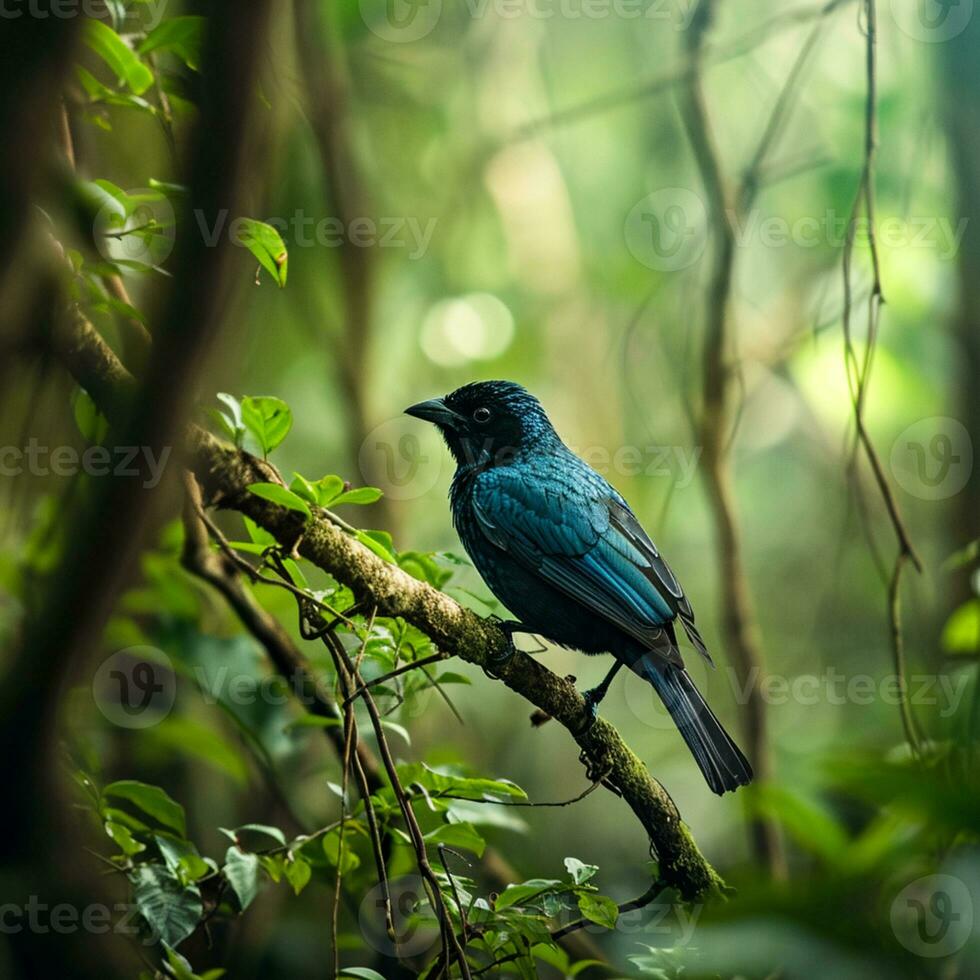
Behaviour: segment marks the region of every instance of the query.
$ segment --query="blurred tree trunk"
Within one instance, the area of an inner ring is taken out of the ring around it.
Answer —
[[[974,440],[980,433],[980,17],[972,16],[963,31],[955,37],[936,45],[939,71],[937,100],[944,111],[956,196],[954,222],[966,220],[965,228],[958,256],[958,293],[953,325],[958,375],[951,402],[960,420]],[[954,548],[980,537],[980,471],[975,459],[967,484],[953,500],[951,535]],[[969,595],[969,567],[956,570],[951,599],[956,606]]]
[[[294,5],[296,45],[305,86],[309,119],[320,160],[325,196],[344,229],[339,254],[340,285],[344,311],[338,338],[325,338],[325,356],[332,356],[346,409],[348,450],[353,473],[359,472],[360,449],[371,428],[370,397],[372,373],[370,364],[374,323],[377,253],[375,243],[365,247],[354,243],[349,236],[352,223],[371,216],[371,203],[352,139],[349,106],[349,85],[341,46],[331,36],[325,13],[306,0],[296,0]],[[384,496],[366,512],[381,527],[398,537],[397,511]],[[360,473],[363,481],[372,482],[373,474]]]

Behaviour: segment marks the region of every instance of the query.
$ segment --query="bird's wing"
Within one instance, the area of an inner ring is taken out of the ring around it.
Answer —
[[[489,540],[553,586],[570,595],[635,639],[679,663],[679,651],[666,639],[673,635],[669,624],[679,614],[684,621],[691,608],[672,573],[620,496],[591,471],[564,478],[539,479],[522,473],[519,468],[500,468],[485,471],[475,482],[472,503],[478,527]]]

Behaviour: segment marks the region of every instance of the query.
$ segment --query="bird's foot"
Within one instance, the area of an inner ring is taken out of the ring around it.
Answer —
[[[500,653],[487,657],[487,665],[491,670],[501,668],[509,662],[517,651],[513,639],[513,633],[522,630],[522,625],[517,621],[504,621],[493,615],[491,619],[504,634],[506,639],[506,645]]]
[[[582,696],[585,703],[586,722],[581,730],[581,734],[586,734],[593,727],[598,716],[598,707],[604,696],[606,690],[601,686],[583,691]]]

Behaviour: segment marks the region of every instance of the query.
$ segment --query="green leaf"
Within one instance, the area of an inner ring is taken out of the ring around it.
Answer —
[[[466,676],[455,672],[447,671],[438,675],[434,680],[434,684],[443,685],[451,684],[472,685],[472,680]]]
[[[289,489],[303,499],[312,504],[318,505],[320,502],[316,486],[300,474],[294,471],[293,478],[289,485]]]
[[[577,886],[589,881],[599,871],[598,866],[583,863],[579,859],[572,857],[566,857],[563,864]]]
[[[260,264],[273,278],[281,288],[286,284],[288,265],[288,254],[284,243],[278,231],[269,224],[250,218],[237,218],[236,235],[236,242],[248,248]]]
[[[340,494],[331,501],[332,506],[343,504],[370,504],[376,502],[384,494],[379,488],[373,487],[360,487]]]
[[[246,910],[256,896],[258,888],[258,882],[259,860],[256,854],[242,851],[238,846],[232,845],[226,852],[223,873],[238,899],[239,906],[242,911]]]
[[[203,913],[200,893],[196,886],[182,884],[175,875],[162,865],[142,864],[128,875],[133,885],[135,902],[141,914],[148,924],[154,936],[170,946],[176,946],[194,931]]]
[[[145,850],[145,845],[135,839],[125,825],[112,821],[106,821],[104,827],[107,834],[126,856],[131,856]]]
[[[511,884],[498,896],[494,903],[494,910],[499,911],[517,905],[522,905],[530,899],[539,897],[556,889],[561,889],[566,887],[564,883],[558,880],[548,879],[531,879],[519,884]]]
[[[507,780],[496,780],[483,777],[466,777],[440,772],[422,763],[403,766],[399,767],[399,774],[403,784],[419,783],[434,795],[443,794],[475,801],[498,801],[502,799],[527,799],[527,794],[516,784]]]
[[[941,640],[943,648],[948,652],[957,654],[977,652],[980,648],[980,599],[972,598],[960,605],[950,616],[943,629]]]
[[[577,895],[579,909],[584,917],[595,923],[608,929],[614,929],[617,921],[619,912],[617,904],[609,897],[591,892],[582,892]]]
[[[364,967],[348,967],[341,970],[340,976],[359,978],[359,980],[386,980],[383,976],[372,969]]]
[[[312,515],[306,502],[296,494],[280,484],[259,482],[248,486],[247,490],[255,495],[278,505],[304,514],[306,518],[310,519]]]
[[[451,847],[469,850],[481,858],[487,843],[470,823],[456,823],[454,824],[443,824],[423,836],[426,843],[434,845],[441,844]]]
[[[330,474],[323,477],[314,484],[318,499],[319,504],[324,507],[330,506],[338,497],[344,493],[345,482],[340,476]]]
[[[341,874],[345,874],[360,866],[360,857],[350,849],[350,834],[349,829],[345,832],[343,846],[343,853],[341,857],[340,829],[336,828],[324,836],[322,845],[325,856],[331,865],[335,867],[340,863]]]
[[[179,16],[164,21],[151,31],[139,46],[138,50],[140,54],[147,54],[154,51],[165,51],[173,53],[190,68],[195,71],[199,69],[205,22],[205,18],[200,16]]]
[[[84,389],[77,388],[72,397],[72,404],[74,419],[81,435],[90,443],[99,444],[105,439],[108,431],[108,420],[100,413],[91,397]]]
[[[240,401],[233,395],[220,391],[216,396],[218,400],[225,404],[229,410],[230,414],[223,413],[219,414],[229,434],[237,446],[241,447],[241,439],[245,431],[245,427],[242,415],[242,409]]]
[[[236,829],[236,836],[240,835],[242,831],[248,831],[268,836],[284,847],[288,844],[285,835],[282,830],[277,827],[269,825],[254,823],[249,823]]]
[[[148,67],[141,62],[137,56],[114,30],[105,23],[85,17],[82,34],[85,42],[107,65],[121,83],[125,83],[135,94],[140,95],[153,84],[153,76]]]
[[[169,870],[176,875],[183,884],[196,880],[206,874],[210,869],[208,864],[199,854],[194,844],[189,841],[179,839],[169,835],[159,834],[154,836],[154,840]]]
[[[292,426],[292,414],[287,404],[279,398],[266,396],[243,398],[241,402],[242,421],[247,430],[254,435],[264,455],[269,453],[282,443]]]
[[[253,543],[260,545],[264,548],[276,545],[276,540],[274,536],[263,528],[258,525],[247,516],[243,516],[243,520],[250,539]]]
[[[103,789],[103,794],[127,800],[161,824],[177,832],[182,837],[186,836],[186,820],[184,808],[170,797],[162,788],[133,780],[114,781]]]
[[[321,716],[319,715],[307,714],[285,726],[284,731],[290,731],[299,728],[316,728],[339,727],[342,723],[341,719]]]
[[[293,888],[295,894],[299,895],[311,879],[312,872],[309,863],[302,858],[297,856],[293,860],[286,863],[284,869],[285,876]]]
[[[391,563],[395,563],[394,549],[391,535],[383,531],[371,531],[357,530],[356,535],[357,540],[383,559]]]

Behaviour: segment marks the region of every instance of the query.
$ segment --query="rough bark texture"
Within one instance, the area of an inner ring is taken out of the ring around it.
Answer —
[[[383,616],[401,617],[426,633],[443,651],[483,668],[567,728],[588,759],[589,772],[604,776],[604,783],[622,796],[646,831],[659,859],[661,879],[687,900],[701,900],[721,893],[725,885],[703,856],[667,793],[649,774],[641,760],[625,745],[615,728],[601,718],[584,735],[585,705],[574,686],[519,650],[501,668],[492,665],[509,650],[507,638],[494,622],[480,618],[445,595],[375,555],[321,511],[303,529],[296,514],[247,492],[248,484],[277,478],[270,465],[228,445],[198,427],[190,426],[186,432],[189,461],[209,503],[243,512],[289,549],[298,542],[298,553],[352,589],[357,598]],[[116,410],[115,387],[126,385],[128,376],[96,331],[84,321],[74,322],[59,351],[72,375],[110,415]]]

